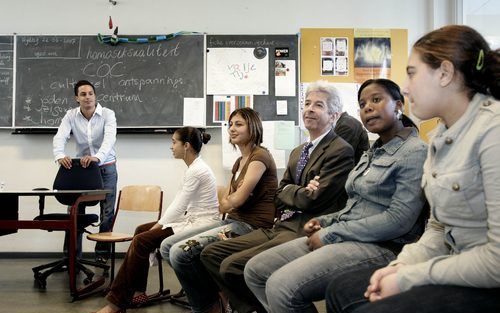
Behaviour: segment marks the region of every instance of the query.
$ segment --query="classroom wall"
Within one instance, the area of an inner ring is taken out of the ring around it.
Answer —
[[[364,28],[408,28],[409,45],[424,33],[440,25],[452,22],[449,12],[457,1],[371,0],[324,0],[294,1],[244,0],[225,0],[211,1],[201,0],[179,1],[137,0],[118,0],[117,6],[111,7],[106,0],[49,0],[39,1],[17,0],[0,0],[0,34],[109,34],[107,16],[111,15],[121,34],[164,34],[179,31],[196,31],[214,34],[290,34],[298,32],[301,27]],[[116,146],[118,157],[119,187],[131,184],[157,184],[162,186],[165,192],[164,207],[170,203],[180,183],[180,178],[186,166],[180,161],[173,159],[169,150],[170,136],[149,134],[119,134]],[[10,130],[2,129],[0,133],[0,178],[9,190],[23,190],[42,186],[50,187],[57,169],[52,156],[52,135],[12,135]],[[0,252],[55,252],[61,250],[62,240],[61,232],[48,233],[37,230],[20,230],[18,234],[0,237]],[[220,129],[209,129],[212,139],[202,152],[202,156],[213,169],[219,184],[226,184],[229,174],[222,166]],[[37,202],[33,200],[23,200],[20,206],[33,208],[21,211],[21,217],[29,218],[36,214]],[[141,219],[129,219],[125,222],[130,226],[146,220],[145,216]],[[47,205],[49,211],[61,207],[56,203],[50,200]],[[94,246],[84,240],[84,251],[92,251]],[[117,246],[118,251],[124,251],[126,244]],[[68,151],[73,154],[74,149],[70,144]]]

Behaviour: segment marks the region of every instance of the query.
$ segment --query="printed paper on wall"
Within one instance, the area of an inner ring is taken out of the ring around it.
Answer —
[[[210,48],[207,53],[207,94],[236,94],[267,95],[269,92],[269,60],[268,49],[258,48]]]
[[[321,46],[320,56],[321,60],[321,76],[347,76],[349,73],[348,41],[348,37],[320,37]]]
[[[295,60],[275,60],[275,96],[296,96],[296,64]]]
[[[215,95],[213,98],[213,122],[223,122],[228,121],[230,115],[235,109],[242,108],[246,107],[253,108],[253,95]]]

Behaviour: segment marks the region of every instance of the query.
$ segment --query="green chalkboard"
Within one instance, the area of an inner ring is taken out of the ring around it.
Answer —
[[[15,128],[54,128],[58,126],[66,111],[78,105],[74,99],[73,87],[75,82],[82,79],[89,80],[95,84],[98,103],[115,111],[119,128],[152,128],[175,127],[183,125],[183,102],[185,97],[204,98],[204,35],[181,35],[170,40],[151,43],[120,43],[115,46],[99,43],[96,36],[26,36],[17,35],[16,40],[16,69]],[[8,106],[2,102],[4,91],[0,90],[0,106]]]

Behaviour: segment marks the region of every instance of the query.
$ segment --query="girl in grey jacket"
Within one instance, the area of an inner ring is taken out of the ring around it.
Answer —
[[[500,153],[500,50],[492,51],[482,36],[468,26],[451,25],[436,30],[424,36],[415,43],[408,62],[407,71],[408,78],[404,91],[412,104],[412,112],[421,119],[440,118],[440,122],[431,141],[424,168],[422,184],[431,208],[431,214],[426,231],[417,243],[406,245],[397,258],[386,267],[375,271],[371,276],[369,285],[364,294],[371,304],[360,306],[355,312],[500,312],[500,210],[500,167],[498,161]],[[339,277],[332,282],[327,292],[328,312],[349,312],[367,301],[361,301],[362,290],[356,284],[366,285],[369,275],[366,271]]]

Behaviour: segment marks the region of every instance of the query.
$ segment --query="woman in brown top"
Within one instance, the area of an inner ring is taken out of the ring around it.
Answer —
[[[233,111],[229,119],[229,127],[230,143],[241,151],[241,157],[236,160],[232,170],[232,179],[226,191],[220,200],[219,206],[220,212],[227,215],[225,219],[212,225],[169,237],[162,242],[161,249],[162,256],[173,268],[187,296],[193,312],[217,312],[219,308],[219,302],[218,287],[204,268],[199,257],[202,251],[208,244],[234,236],[239,236],[247,233],[254,229],[272,227],[275,214],[274,197],[278,183],[275,162],[269,151],[261,146],[263,135],[262,123],[257,112],[249,108],[241,108]]]

